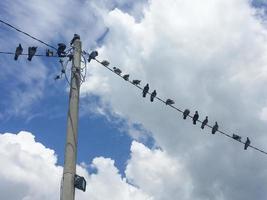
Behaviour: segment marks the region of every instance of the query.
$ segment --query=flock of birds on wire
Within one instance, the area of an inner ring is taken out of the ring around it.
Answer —
[[[53,51],[48,49],[46,51],[46,56],[51,57],[68,57],[70,62],[71,61],[73,57],[73,53],[68,53],[69,51],[70,50],[66,51],[66,45],[63,43],[59,43],[58,46],[56,55],[55,56]],[[141,82],[141,80],[137,80],[137,79],[131,81],[129,80],[130,76],[131,75],[127,74],[122,75],[122,71],[118,68],[117,67],[113,67],[113,72],[120,76],[125,80],[130,82],[134,85],[139,86]],[[85,52],[82,53],[88,55],[88,60],[86,61],[90,62],[91,60],[95,60],[104,66],[107,67],[109,66],[109,62],[105,60],[101,61],[101,62],[96,59],[98,55],[98,51],[92,51],[90,54]],[[145,99],[148,93],[151,95],[150,96],[150,100],[152,103],[157,95],[157,93],[155,89],[151,94],[149,92],[149,84],[148,83],[143,87],[145,88],[138,87],[144,91],[142,91],[142,95]],[[33,46],[32,47],[28,47],[28,54],[24,54],[24,55],[28,55],[28,59],[30,62],[35,55],[36,55],[37,47]],[[22,55],[23,49],[21,45],[22,44],[19,44],[15,52],[14,60],[18,60],[19,56]],[[65,72],[65,67],[63,67],[63,61],[61,58],[60,61],[62,67],[61,74],[55,76],[55,80],[60,79]],[[193,124],[195,125],[199,118],[199,114],[196,110],[192,118]],[[214,125],[211,129],[211,133],[214,134],[218,131],[219,126],[217,122],[216,121]],[[204,120],[201,123],[201,129],[205,129],[204,128],[208,123],[208,116],[206,116]],[[189,116],[190,112],[190,110],[189,109],[185,109],[182,113],[183,113],[183,119],[185,119]],[[244,148],[245,150],[249,147],[251,142],[249,138],[247,137],[246,141],[244,144]],[[174,104],[175,104],[174,100],[170,99],[166,99],[165,104],[170,106]],[[233,133],[232,138],[240,142],[241,142],[241,136],[234,134]],[[80,36],[78,34],[74,34],[74,36],[71,42],[69,43],[72,45],[75,39],[80,39]]]

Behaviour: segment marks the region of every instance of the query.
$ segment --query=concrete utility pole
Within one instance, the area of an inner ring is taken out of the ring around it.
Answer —
[[[60,198],[62,200],[74,200],[75,192],[74,183],[74,179],[76,172],[77,143],[78,120],[79,100],[80,87],[81,75],[80,70],[82,45],[80,39],[75,39],[73,45],[73,56],[71,74],[70,90],[69,99],[69,107],[67,119],[67,134],[65,150],[65,156],[64,167]]]

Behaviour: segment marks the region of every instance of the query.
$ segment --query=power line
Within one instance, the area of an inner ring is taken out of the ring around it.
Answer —
[[[60,56],[55,55],[51,56],[49,56],[42,54],[36,54],[33,56],[46,57],[54,57],[58,58]],[[0,51],[0,54],[13,55],[15,55],[15,53],[11,52],[6,52]],[[29,54],[21,53],[23,54],[19,54],[23,56],[28,56]]]
[[[227,137],[232,139],[237,142],[244,144],[246,143],[242,141],[234,139],[230,134],[218,129],[217,132],[218,132]],[[92,58],[102,66],[109,70],[118,76],[122,78],[123,78],[122,75],[119,74],[114,72],[111,68],[106,65],[105,66],[102,62],[95,58]],[[264,154],[267,155],[267,152],[259,148],[249,144],[248,146],[255,150]],[[182,109],[176,107],[172,105],[168,105],[172,108],[177,111],[181,113],[183,113]],[[128,82],[134,86],[141,90],[143,90],[143,88],[138,85],[134,84],[129,80],[127,80],[123,79]],[[159,101],[163,103],[164,104],[166,103],[163,99],[157,96],[155,98]],[[207,124],[206,125],[207,127],[211,129],[214,128],[211,125]],[[193,119],[193,116],[189,114],[188,117],[192,119]],[[196,121],[199,123],[203,123],[203,121],[199,120]],[[152,93],[148,92],[149,95],[152,95],[150,94]]]
[[[47,46],[56,50],[57,50],[57,48],[51,45],[50,45],[47,43],[29,34],[21,30],[6,22],[0,19],[0,22],[6,25],[19,32],[25,35],[26,35],[31,38]]]

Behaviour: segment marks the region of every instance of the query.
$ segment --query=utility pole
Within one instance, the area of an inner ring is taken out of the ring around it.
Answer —
[[[67,120],[67,134],[65,150],[65,155],[64,168],[61,189],[60,200],[74,200],[75,192],[74,184],[74,180],[76,172],[76,168],[77,146],[77,136],[78,126],[79,96],[80,90],[81,74],[80,70],[81,60],[81,53],[82,45],[80,39],[75,39],[73,42],[73,55],[71,73],[70,89],[69,100],[69,106]]]

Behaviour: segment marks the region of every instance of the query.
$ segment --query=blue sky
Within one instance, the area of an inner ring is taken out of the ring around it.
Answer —
[[[267,42],[265,14],[266,1],[220,0],[205,0],[201,2],[167,0],[165,3],[159,0],[144,1],[108,0],[76,1],[29,1],[25,2],[4,0],[0,4],[1,19],[54,46],[61,42],[68,44],[74,33],[80,33],[84,51],[98,50],[100,60],[108,59],[112,66],[120,67],[124,73],[130,73],[130,78],[142,79],[141,86],[150,83],[150,90],[156,89],[160,97],[174,99],[178,107],[199,111],[201,119],[208,115],[211,125],[217,121],[221,130],[242,135],[243,140],[249,136],[253,145],[267,150],[266,122],[267,118],[267,105],[265,88],[267,77]],[[191,120],[182,120],[182,117],[157,101],[150,103],[148,98],[142,98],[140,91],[120,79],[92,60],[88,65],[87,77],[81,88],[77,172],[87,178],[89,190],[85,193],[77,193],[77,200],[92,199],[156,200],[181,198],[185,200],[202,199],[266,199],[267,174],[265,156],[251,149],[244,151],[243,146],[218,134],[211,136],[208,129],[201,130],[198,125],[193,127]],[[55,81],[54,76],[60,72],[60,66],[57,58],[36,57],[29,63],[22,55],[17,62],[13,60],[13,56],[0,54],[0,154],[3,158],[2,167],[4,172],[13,169],[19,173],[0,175],[4,181],[0,188],[0,197],[10,196],[9,187],[17,185],[22,189],[13,194],[11,200],[26,198],[38,200],[55,198],[52,193],[60,194],[58,187],[62,171],[66,134],[66,117],[68,106],[68,85],[64,79]],[[44,54],[47,47],[0,23],[0,51],[14,52],[20,42],[26,53],[28,46],[38,46],[38,53]],[[23,174],[29,175],[38,184],[49,183],[50,187],[44,189],[32,186],[23,178]],[[71,14],[73,10],[79,10],[75,18]],[[28,161],[29,166],[22,164],[24,159]],[[53,178],[48,178],[47,174],[54,174]],[[47,170],[39,166],[47,166]]]

